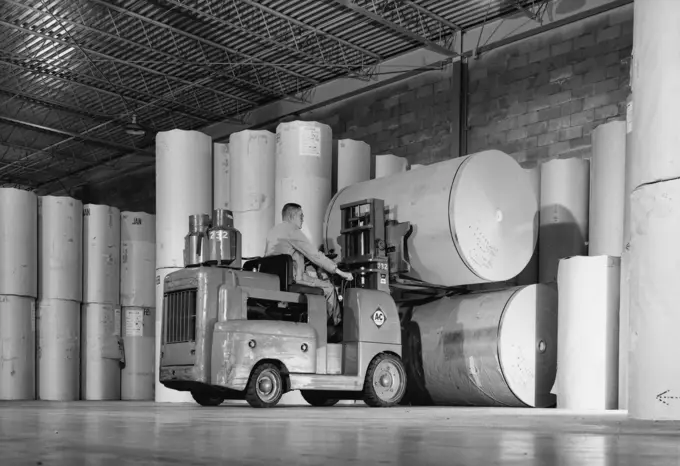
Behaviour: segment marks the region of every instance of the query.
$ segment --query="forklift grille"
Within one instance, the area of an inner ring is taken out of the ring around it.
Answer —
[[[174,291],[165,294],[165,343],[182,343],[195,341],[196,333],[196,313],[197,289]]]

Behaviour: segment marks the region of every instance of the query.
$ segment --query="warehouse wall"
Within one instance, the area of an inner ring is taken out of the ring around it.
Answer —
[[[469,61],[468,153],[494,148],[510,153],[526,166],[534,165],[537,161],[557,157],[589,157],[592,128],[609,120],[625,118],[625,101],[629,91],[629,65],[632,46],[633,8],[632,4],[609,13],[598,15],[486,53]],[[411,163],[427,164],[449,159],[454,153],[455,138],[450,135],[454,112],[459,111],[452,103],[451,69],[425,72],[418,76],[318,110],[301,115],[301,119],[325,122],[333,128],[334,137],[364,140],[371,145],[374,154],[390,153],[408,158]],[[90,202],[108,203],[124,209],[154,210],[153,188],[155,184],[153,173],[147,173],[86,189]]]

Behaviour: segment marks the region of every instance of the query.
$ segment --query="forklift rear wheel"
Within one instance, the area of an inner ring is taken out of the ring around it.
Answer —
[[[191,393],[193,398],[199,405],[212,407],[221,405],[225,400],[224,398],[214,395],[209,392],[199,391],[192,391]]]
[[[319,407],[329,407],[333,406],[339,402],[339,399],[329,398],[323,391],[319,391],[301,390],[301,394],[303,398],[306,402],[312,406]]]
[[[364,384],[364,400],[366,404],[372,407],[391,407],[396,405],[401,401],[405,394],[406,388],[406,372],[405,367],[400,358],[391,354],[383,353],[376,356],[369,365]]]
[[[246,400],[252,407],[261,408],[267,408],[275,406],[280,400],[284,392],[284,385],[280,370],[277,366],[271,363],[265,363],[256,367],[253,371],[246,387]]]

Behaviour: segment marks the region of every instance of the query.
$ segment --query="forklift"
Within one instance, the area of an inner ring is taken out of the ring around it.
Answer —
[[[343,309],[342,342],[328,343],[329,326],[325,300],[321,289],[295,283],[292,256],[281,255],[250,259],[241,268],[240,233],[234,229],[231,213],[223,210],[214,212],[212,225],[205,217],[199,222],[189,220],[194,228],[185,239],[185,268],[167,275],[163,285],[161,350],[159,381],[171,390],[190,391],[197,404],[216,407],[226,400],[246,400],[251,407],[266,408],[275,406],[286,392],[297,390],[310,405],[330,407],[342,400],[362,400],[370,407],[391,407],[400,403],[406,392],[407,374],[402,358],[401,325],[397,306],[390,293],[390,270],[403,262],[405,243],[404,236],[410,229],[410,224],[385,223],[383,200],[368,199],[341,206],[343,255],[338,264],[356,277],[343,286],[338,297]]]

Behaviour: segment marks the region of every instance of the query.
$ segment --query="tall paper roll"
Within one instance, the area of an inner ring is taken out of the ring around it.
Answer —
[[[677,334],[680,326],[680,293],[677,288],[680,281],[680,242],[677,237],[680,230],[680,179],[641,186],[634,191],[631,198],[632,215],[630,269],[630,308],[629,415],[635,419],[680,420],[680,367],[675,356],[680,354],[680,339]]]
[[[620,257],[623,246],[623,234],[625,191],[626,125],[625,121],[613,121],[597,126],[592,135],[592,152],[590,182],[589,232],[588,252],[590,256],[606,255]]]
[[[277,130],[275,200],[275,213],[280,216],[284,204],[291,202],[300,204],[304,212],[304,221],[302,229],[316,248],[322,245],[322,233],[324,213],[331,197],[332,159],[332,132],[329,126],[315,122],[292,121],[294,122],[278,124]]]
[[[589,161],[571,157],[571,159],[554,159],[541,165],[540,221],[539,238],[539,282],[547,283],[556,281],[559,259],[587,253],[588,216],[589,194]]]
[[[123,321],[122,329],[123,335],[123,344],[125,360],[125,366],[121,373],[121,400],[139,401],[154,400],[154,392],[155,386],[154,377],[155,373],[154,364],[154,343],[156,338],[155,329],[155,308],[127,307],[122,309]]]
[[[618,257],[605,256],[577,257],[560,259],[558,273],[558,303],[557,407],[561,409],[582,410],[597,410],[618,409],[618,325],[620,262]]]
[[[120,400],[121,378],[121,311],[120,307],[108,304],[83,304],[81,319],[82,324],[81,335],[82,339],[81,352],[81,397],[85,400]]]
[[[0,188],[0,295],[12,295],[36,298],[37,294],[38,265],[37,260],[37,198],[35,194],[25,190],[9,188]]]
[[[200,132],[179,130],[159,132],[156,137],[156,268],[175,267],[183,267],[184,238],[187,233],[189,216],[195,214],[211,214],[213,204],[212,171],[213,164],[212,155],[213,145],[210,137]]]
[[[166,388],[159,380],[158,369],[160,366],[160,354],[162,333],[163,299],[164,290],[163,285],[165,277],[169,274],[181,268],[165,268],[156,270],[156,297],[157,307],[156,312],[155,333],[156,337],[155,342],[155,361],[154,365],[155,397],[155,402],[176,403],[184,403],[195,402],[189,392],[182,392]]]
[[[389,176],[409,170],[408,169],[408,161],[405,157],[400,157],[390,154],[383,155],[377,155],[375,162],[375,177],[376,179]]]
[[[121,306],[155,307],[155,215],[140,212],[121,212],[121,271],[120,300]]]
[[[120,212],[117,208],[103,205],[86,204],[83,209],[84,220],[83,225],[83,301],[87,303],[101,303],[118,304],[120,300]]]
[[[36,316],[37,342],[36,356],[37,362],[36,384],[38,399],[54,401],[71,401],[79,399],[80,387],[80,303],[66,300],[43,300],[38,303]]]
[[[371,150],[368,144],[362,141],[357,141],[349,139],[333,140],[333,158],[332,195],[346,187],[360,182],[370,180],[372,175],[375,171],[375,160],[371,155]]]
[[[81,202],[69,197],[41,196],[38,200],[38,268],[39,272],[38,289],[38,296],[40,300],[60,299],[64,300],[81,301],[83,297],[83,206]]]
[[[276,152],[275,135],[268,131],[253,131],[247,130],[235,133],[230,136],[231,184],[231,207],[234,217],[234,226],[241,232],[242,244],[241,250],[243,258],[263,256],[265,247],[266,235],[275,223],[275,178]]]
[[[231,178],[230,175],[230,145],[227,143],[215,143],[213,146],[213,210],[220,209],[224,209],[231,210],[230,201]]]
[[[35,400],[35,298],[25,297],[0,295],[0,400]]]
[[[516,277],[515,281],[516,285],[520,286],[538,283],[539,269],[538,248],[535,248],[531,258],[522,272]],[[540,165],[532,168],[525,168],[524,172],[528,179],[528,183],[531,187],[536,199],[536,205],[540,205],[540,184],[541,176]]]

